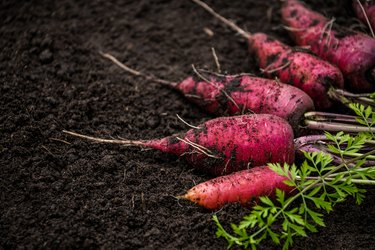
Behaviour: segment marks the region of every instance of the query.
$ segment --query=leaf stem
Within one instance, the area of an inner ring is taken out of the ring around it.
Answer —
[[[336,173],[331,174],[327,177],[332,177],[342,174],[351,174],[349,173],[353,171],[348,170],[350,171],[344,171]],[[369,169],[373,169],[375,172],[375,166],[371,166],[373,167],[359,168],[354,171],[358,172],[363,171],[368,171]]]
[[[323,119],[315,120],[312,119],[314,117],[309,117],[309,112],[305,114],[305,125],[309,128],[314,130],[333,131],[337,132],[340,131],[356,133],[361,132],[367,132],[374,133],[375,129],[366,126],[350,124],[346,123],[334,122],[331,121],[334,119],[329,119],[325,121]]]
[[[350,178],[350,180],[352,183],[368,185],[375,185],[375,180],[366,180],[360,179]],[[305,177],[305,179],[312,180],[321,180],[324,178],[320,177]],[[324,180],[331,181],[332,181],[336,178],[326,177],[325,176]],[[348,178],[343,178],[338,180],[341,182],[344,182],[348,180]],[[298,176],[295,178],[298,180],[300,180],[300,177]]]
[[[364,154],[356,153],[345,152],[343,150],[342,155],[344,156],[357,157],[362,155]],[[375,155],[369,155],[368,154],[367,159],[374,160],[375,160]],[[331,150],[330,153],[333,153]]]
[[[375,107],[375,100],[373,97],[374,93],[370,93],[354,94],[350,92],[340,89],[331,88],[328,92],[328,95],[333,99],[342,103],[347,106],[351,103],[358,103],[369,106]]]

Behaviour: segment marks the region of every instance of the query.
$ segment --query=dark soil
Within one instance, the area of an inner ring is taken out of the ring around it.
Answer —
[[[215,48],[223,69],[229,73],[259,72],[254,60],[248,55],[246,42],[189,1],[150,0],[132,1],[84,1],[64,0],[4,1],[0,4],[0,77],[0,168],[0,249],[51,249],[91,248],[114,249],[226,249],[226,241],[215,237],[216,226],[212,222],[213,213],[185,201],[178,201],[174,196],[181,194],[195,184],[211,178],[193,170],[176,158],[155,151],[91,143],[67,136],[61,132],[66,129],[103,137],[121,137],[134,139],[162,137],[188,128],[176,118],[176,113],[193,125],[211,118],[173,90],[127,74],[99,55],[98,51],[110,52],[134,68],[177,82],[192,73],[191,63],[205,69],[216,70],[210,47]],[[358,207],[353,200],[336,206],[334,211],[326,217],[326,227],[295,242],[294,249],[369,249],[374,247],[375,223],[375,189],[370,189],[364,203]],[[279,1],[207,1],[222,14],[231,18],[251,32],[260,31],[266,32],[288,43],[292,44],[280,22]],[[313,6],[346,25],[358,26],[347,1],[328,1],[318,0]],[[216,213],[223,223],[238,222],[249,211],[238,205],[228,205]],[[274,249],[272,242],[264,242],[263,249]],[[213,36],[208,35],[205,29],[211,29]]]

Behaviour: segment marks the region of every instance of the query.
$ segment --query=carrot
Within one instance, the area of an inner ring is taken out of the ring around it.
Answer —
[[[196,77],[189,77],[180,82],[174,82],[149,76],[128,67],[120,62],[110,54],[101,54],[105,57],[109,59],[125,70],[135,75],[141,75],[148,79],[155,81],[173,88],[183,94],[187,99],[196,104],[208,112],[217,115],[237,115],[249,112],[259,114],[273,114],[285,119],[291,124],[296,134],[298,134],[299,126],[306,112],[314,110],[314,106],[313,102],[309,96],[301,90],[295,87],[272,80],[243,74],[237,75],[228,75],[210,74],[206,77],[196,71],[200,78]]]
[[[333,25],[333,20],[329,20],[321,14],[310,9],[300,2],[296,0],[286,0],[281,11],[283,20],[288,27],[289,32],[294,40],[298,45],[308,46],[315,54],[339,67],[343,74],[349,81],[350,85],[346,87],[355,91],[364,92],[369,92],[375,90],[375,39],[365,34]]]
[[[301,121],[304,114],[308,111],[314,110],[314,104],[310,97],[302,91],[292,86],[267,79],[245,75],[241,76],[227,76],[221,77],[211,76],[208,83],[204,81],[189,77],[177,85],[177,89],[184,93],[185,96],[193,102],[204,108],[205,110],[218,115],[234,115],[249,111],[258,114],[273,114],[285,119],[291,124],[295,132],[297,132]]]
[[[200,125],[185,132],[159,139],[147,140],[124,140],[102,139],[83,135],[67,131],[64,132],[71,135],[102,143],[108,143],[132,146],[138,146],[156,149],[168,153],[173,154],[185,159],[190,165],[199,170],[214,175],[219,175],[226,174],[255,166],[263,165],[270,162],[283,162],[292,163],[294,160],[294,155],[293,132],[291,126],[283,119],[273,115],[262,114],[260,115],[247,115],[228,117],[223,117],[210,120]]]
[[[273,196],[277,188],[282,190],[286,193],[292,192],[292,188],[284,183],[287,177],[279,175],[267,166],[258,166],[248,170],[244,170],[227,175],[218,177],[199,184],[188,190],[186,194],[178,197],[179,198],[186,199],[208,209],[217,209],[228,203],[240,202],[242,205],[247,206],[252,205],[261,196]]]
[[[227,114],[232,115],[239,114],[244,111],[249,111],[258,114],[271,114],[276,115],[285,119],[291,124],[296,132],[304,114],[308,111],[314,110],[314,104],[310,97],[302,91],[292,86],[277,82],[273,80],[244,75],[245,76],[226,76],[220,79],[216,77],[211,77],[208,84],[203,81],[196,81],[191,76],[179,84],[178,88],[185,93],[191,93],[199,96],[203,96],[203,100],[194,98],[190,100],[199,104],[212,113],[219,114]],[[226,94],[230,98],[225,98]]]
[[[201,107],[208,112],[218,115],[235,115],[249,111],[252,113],[264,113],[276,115],[287,120],[291,125],[295,134],[298,136],[303,133],[301,126],[315,130],[357,132],[364,131],[368,131],[368,127],[357,125],[355,117],[338,114],[311,111],[314,107],[311,98],[302,91],[292,86],[281,83],[277,81],[269,80],[257,77],[252,77],[247,74],[231,75],[224,75],[210,72],[209,78],[204,77],[194,67],[195,73],[201,77],[189,77],[181,82],[173,82],[148,75],[128,67],[120,62],[112,55],[101,53],[103,56],[109,59],[121,68],[134,75],[174,88],[183,94],[187,99]],[[363,103],[367,105],[373,102],[365,96],[371,96],[371,94],[354,94],[338,89],[331,89],[328,93],[333,100],[338,100],[345,103],[349,96],[353,103]]]
[[[227,76],[221,77],[211,76],[207,82],[193,77],[189,77],[178,84],[176,88],[181,92],[192,102],[200,106],[205,110],[216,115],[236,115],[245,112],[252,112],[258,114],[269,114],[276,115],[287,120],[293,128],[293,130],[297,133],[304,114],[308,111],[314,110],[314,106],[313,102],[309,96],[298,88],[272,80],[246,75],[240,75],[238,76]]]
[[[353,0],[353,7],[355,12],[357,16],[363,23],[368,24],[370,30],[373,38],[374,37],[375,39],[374,29],[375,31],[375,1],[373,0],[359,1],[361,0]]]
[[[276,76],[283,82],[293,85],[307,93],[313,99],[316,109],[327,109],[333,105],[328,96],[327,92],[330,87],[343,88],[344,84],[342,74],[338,68],[327,62],[301,49],[292,48],[287,45],[280,42],[263,33],[258,33],[252,34],[245,31],[232,22],[223,17],[217,13],[210,7],[199,0],[192,0],[222,22],[237,32],[242,36],[248,40],[250,51],[256,55],[260,68],[262,68],[265,75],[272,78]]]

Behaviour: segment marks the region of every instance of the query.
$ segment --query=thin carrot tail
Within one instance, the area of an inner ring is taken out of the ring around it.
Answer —
[[[75,132],[64,130],[62,132],[70,135],[73,136],[85,139],[99,143],[116,144],[127,146],[143,146],[146,144],[142,141],[136,140],[118,139],[106,139],[95,137],[90,136],[81,134]]]
[[[229,27],[233,30],[239,33],[242,37],[247,38],[249,38],[251,35],[252,34],[244,30],[238,26],[233,22],[224,17],[219,14],[209,6],[205,3],[199,0],[191,0],[195,3],[204,9],[213,16]]]
[[[175,196],[175,198],[185,200],[189,200],[187,192],[186,194]]]
[[[99,50],[99,54],[105,58],[109,59],[111,61],[119,67],[125,71],[133,75],[143,77],[144,79],[156,82],[162,85],[168,86],[174,88],[178,85],[178,83],[159,78],[154,76],[143,73],[132,68],[122,63],[116,58],[112,55],[108,53],[104,53],[100,51]]]

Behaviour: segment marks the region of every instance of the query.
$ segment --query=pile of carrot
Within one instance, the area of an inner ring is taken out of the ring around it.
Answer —
[[[309,47],[310,51],[293,48],[263,33],[250,34],[218,14],[210,7],[199,0],[191,0],[207,11],[247,39],[252,53],[256,56],[260,67],[264,69],[264,75],[269,78],[279,77],[280,81],[246,75],[231,75],[199,74],[199,78],[189,77],[178,83],[148,76],[127,67],[108,54],[102,54],[135,75],[140,75],[176,89],[207,111],[221,117],[210,120],[187,131],[159,139],[147,140],[103,139],[68,131],[63,131],[68,134],[97,142],[152,148],[184,158],[191,166],[201,171],[219,177],[197,185],[180,197],[191,201],[209,209],[217,209],[227,203],[238,202],[245,205],[249,205],[262,195],[272,196],[278,187],[288,193],[292,190],[284,183],[285,177],[281,177],[267,167],[267,163],[294,163],[295,154],[299,149],[294,140],[299,131],[300,122],[305,113],[316,108],[319,110],[331,107],[332,103],[328,96],[328,90],[332,87],[339,89],[347,88],[357,92],[375,91],[375,39],[367,35],[331,25],[330,21],[322,15],[313,11],[297,0],[286,0],[281,11],[283,20],[296,44]],[[364,5],[361,9],[374,14],[372,6]],[[369,15],[371,24],[374,15]],[[245,115],[249,111],[256,114]]]

